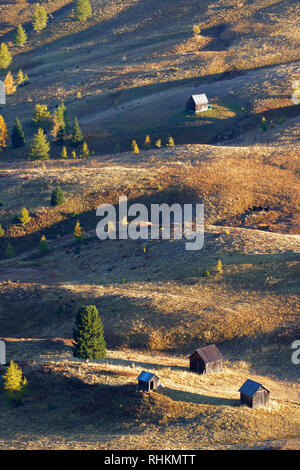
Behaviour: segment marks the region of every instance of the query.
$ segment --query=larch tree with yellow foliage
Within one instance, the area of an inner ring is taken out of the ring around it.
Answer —
[[[82,242],[83,241],[85,237],[85,233],[83,229],[80,224],[79,220],[78,219],[75,227],[74,232],[75,241],[78,243]]]
[[[11,402],[16,405],[20,404],[22,400],[26,395],[28,390],[28,386],[27,379],[23,375],[21,368],[16,364],[12,360],[6,372],[7,373],[3,376],[4,382],[4,393],[6,398]]]
[[[5,90],[6,94],[9,95],[13,94],[16,91],[17,87],[15,84],[12,73],[9,71],[6,76],[4,80]]]
[[[8,141],[8,137],[7,128],[6,124],[2,115],[0,115],[0,151],[2,151],[6,146],[7,148]]]

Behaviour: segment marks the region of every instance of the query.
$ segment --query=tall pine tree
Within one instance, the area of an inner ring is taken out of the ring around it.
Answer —
[[[24,132],[20,121],[18,117],[16,117],[15,123],[12,130],[11,139],[13,148],[16,148],[24,146],[26,142]]]
[[[19,47],[20,47],[24,46],[27,40],[27,35],[25,30],[21,24],[17,26],[17,28],[14,39],[14,44]]]
[[[84,359],[86,361],[90,359],[102,359],[106,357],[106,344],[103,329],[103,325],[97,309],[93,304],[88,306],[82,306],[77,314],[73,331],[73,356]]]
[[[86,22],[87,19],[92,16],[92,10],[91,5],[89,0],[77,0],[76,2],[74,14],[74,18],[79,21],[82,22]]]
[[[49,159],[50,145],[47,140],[46,136],[42,128],[39,128],[37,134],[34,135],[33,142],[32,141],[30,156],[31,160],[40,160]]]

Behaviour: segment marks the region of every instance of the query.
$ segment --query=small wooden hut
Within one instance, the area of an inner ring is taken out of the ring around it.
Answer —
[[[0,341],[0,365],[5,365],[6,363],[6,345],[5,341],[1,340]]]
[[[241,404],[245,404],[251,408],[257,408],[262,406],[266,406],[269,402],[270,391],[265,388],[261,384],[250,379],[247,379],[246,381],[239,390],[240,394],[240,400]]]
[[[222,371],[224,358],[217,346],[213,344],[199,349],[196,349],[193,354],[189,356],[190,364],[190,371],[202,374],[217,372]]]
[[[0,80],[0,105],[5,105],[6,103],[6,94],[4,81]]]
[[[145,392],[149,392],[159,388],[161,385],[160,379],[155,374],[148,372],[142,371],[138,378],[138,390]]]
[[[204,94],[193,95],[190,97],[186,104],[186,109],[188,113],[197,113],[205,111],[209,110],[208,109],[209,102],[207,96],[203,93]]]

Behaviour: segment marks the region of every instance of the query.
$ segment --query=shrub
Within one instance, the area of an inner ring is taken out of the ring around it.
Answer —
[[[90,359],[104,359],[106,356],[106,344],[103,329],[103,325],[97,309],[95,305],[90,305],[86,306],[82,306],[79,310],[77,314],[73,331],[73,356],[84,359],[86,361]]]
[[[58,206],[64,203],[65,201],[64,194],[60,187],[58,185],[54,190],[51,197],[51,206]]]
[[[4,254],[5,258],[7,258],[8,259],[13,257],[14,255],[14,251],[13,247],[11,243],[9,243],[6,248]]]
[[[195,36],[199,35],[201,32],[201,30],[199,26],[198,25],[194,25],[193,28],[193,32]]]
[[[263,116],[261,122],[261,127],[263,131],[266,131],[268,127],[266,118]]]
[[[26,379],[23,375],[21,368],[16,364],[12,360],[6,372],[7,373],[3,376],[4,384],[4,393],[6,398],[15,405],[20,404],[22,400],[26,395],[28,390],[28,384]]]

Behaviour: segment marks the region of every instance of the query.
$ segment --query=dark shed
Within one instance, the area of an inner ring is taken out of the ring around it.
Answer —
[[[240,398],[241,404],[247,404],[249,407],[254,408],[267,405],[269,403],[269,399],[270,391],[265,388],[261,384],[250,379],[247,379],[246,381],[239,390],[240,394]]]
[[[208,104],[209,104],[207,96],[203,92],[203,94],[196,95],[192,95],[187,102],[186,105],[187,112],[191,113],[195,113],[202,112],[208,110]]]
[[[216,372],[218,372],[222,370],[224,358],[218,348],[214,344],[198,349],[196,349],[194,353],[189,357],[190,361],[190,371],[195,372],[202,374]]]
[[[140,390],[146,392],[152,391],[160,387],[161,385],[160,379],[155,374],[148,372],[142,371],[138,378],[138,390]]]

